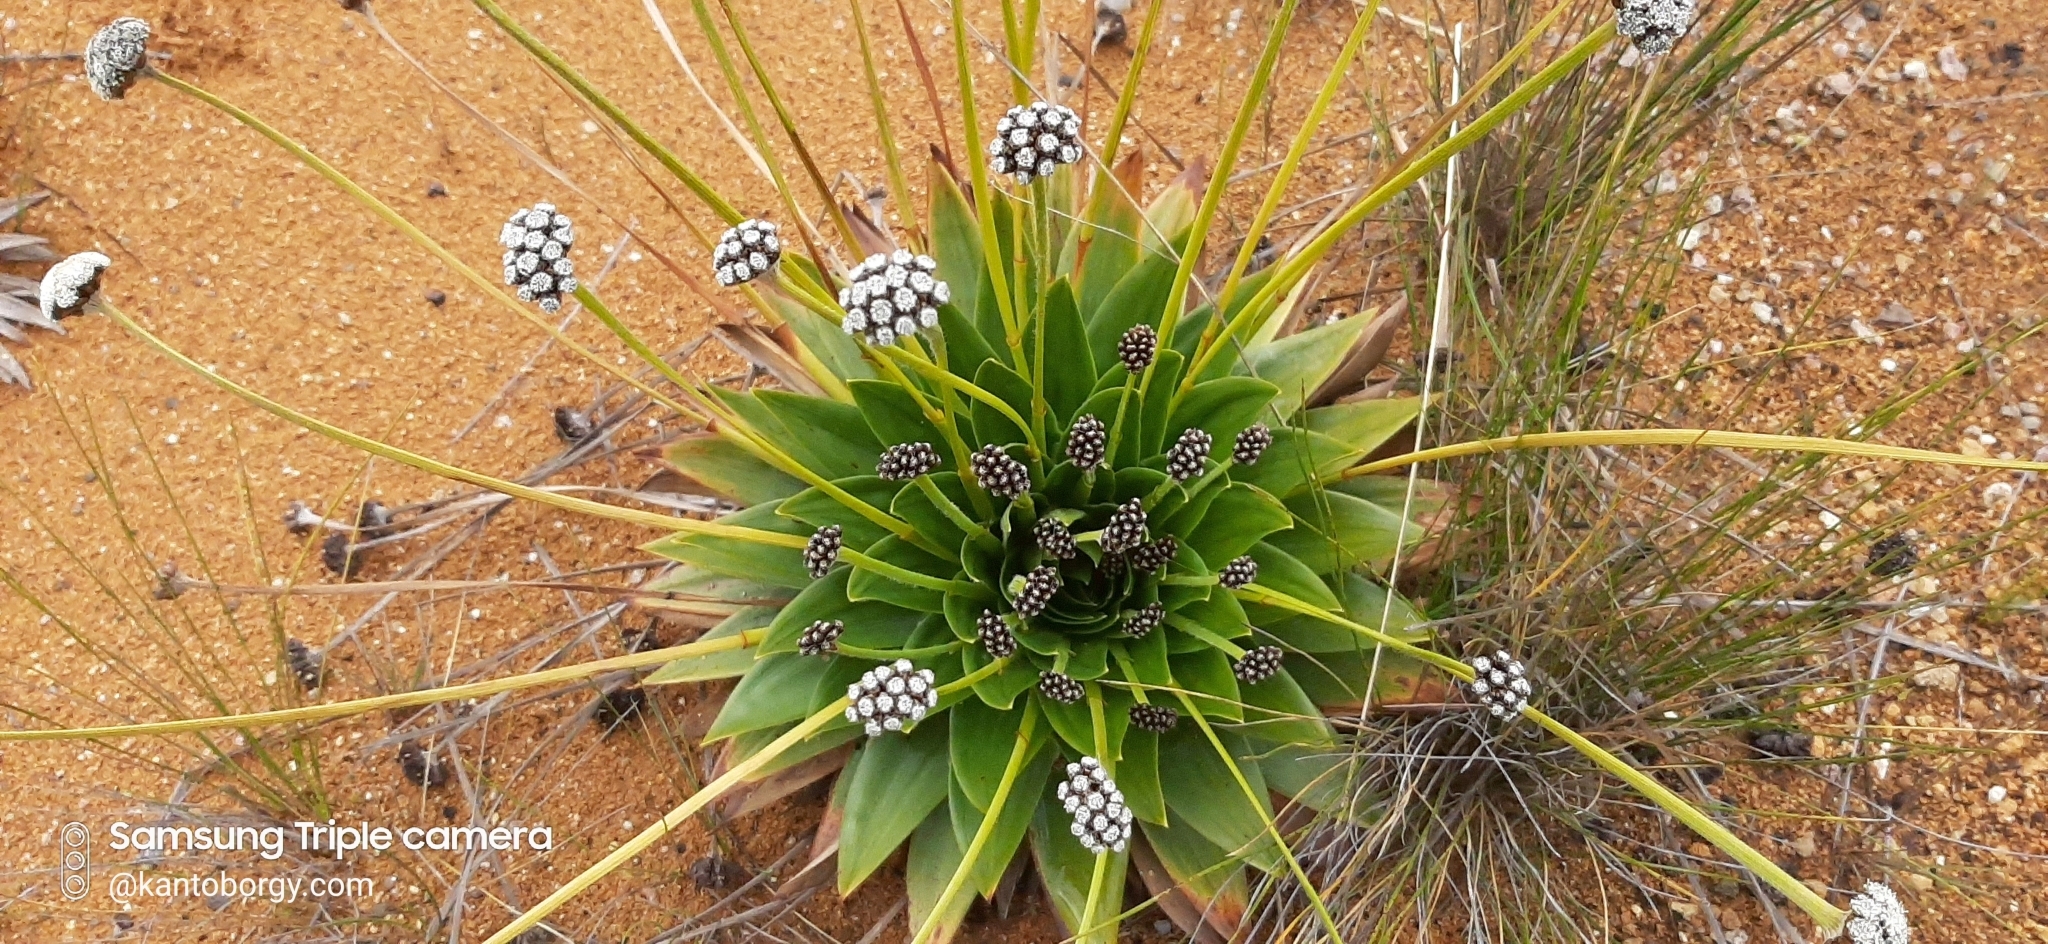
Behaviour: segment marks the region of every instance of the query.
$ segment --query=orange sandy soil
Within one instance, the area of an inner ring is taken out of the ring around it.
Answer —
[[[23,224],[65,253],[96,247],[114,257],[108,296],[204,365],[339,424],[473,469],[514,475],[557,453],[549,412],[588,401],[607,376],[556,347],[466,438],[450,441],[541,347],[542,337],[320,179],[220,113],[147,82],[118,106],[94,101],[67,64],[6,67],[12,130],[2,152],[16,189],[58,193]],[[1805,398],[1825,429],[1956,358],[1960,339],[2008,337],[2036,308],[2047,221],[2038,102],[2039,9],[1994,3],[1979,11],[1916,6],[1833,41],[1888,43],[1876,66],[1892,72],[1953,42],[1972,68],[1968,80],[1877,81],[1836,113],[1808,84],[1861,62],[1814,49],[1671,164],[1688,179],[1704,167],[1713,194],[1747,183],[1759,209],[1727,208],[1697,249],[1706,268],[1734,277],[1717,292],[1710,274],[1682,273],[1646,373],[1656,377],[1711,340],[1756,351],[1835,339],[1779,369],[1796,382],[1734,413],[1716,394],[1748,383],[1728,352],[1693,377],[1696,409],[1672,424],[1719,422],[1780,431]],[[287,501],[350,507],[371,496],[396,506],[451,492],[447,484],[351,452],[239,404],[95,317],[20,350],[39,387],[0,393],[0,426],[13,435],[0,558],[20,591],[0,601],[0,699],[8,725],[95,724],[288,706],[301,698],[277,655],[283,635],[323,643],[361,612],[369,597],[151,599],[155,568],[168,560],[226,583],[337,583],[277,521]],[[116,14],[149,18],[173,72],[269,118],[490,274],[499,224],[512,207],[550,198],[578,220],[580,274],[595,274],[621,226],[517,159],[333,3],[90,2],[17,9],[1,34],[9,52],[74,50]],[[702,762],[663,729],[702,722],[704,691],[686,685],[654,695],[656,724],[635,720],[608,738],[578,726],[592,699],[587,689],[508,711],[460,740],[461,775],[428,791],[400,779],[388,717],[359,718],[267,744],[277,768],[237,753],[234,776],[215,770],[186,799],[204,810],[407,826],[490,819],[552,825],[557,850],[479,863],[457,937],[476,941],[680,801]],[[0,940],[416,940],[449,899],[462,860],[430,853],[260,867],[249,855],[176,862],[181,869],[373,876],[374,895],[311,905],[110,902],[102,885],[76,904],[56,893],[57,829],[63,822],[155,821],[183,775],[213,759],[197,738],[0,748]],[[1891,766],[1917,825],[1848,839],[1866,852],[1896,836],[1896,861],[1932,876],[1905,889],[1925,942],[2048,939],[2039,863],[1986,850],[2046,853],[2039,694],[1967,669],[1880,700],[1877,718],[1985,753]],[[601,205],[695,272],[708,255],[584,113],[466,3],[380,7],[387,26],[447,82],[576,178]],[[516,13],[742,207],[780,216],[780,208],[668,56],[638,3],[515,2]],[[407,597],[333,652],[323,701],[405,690],[571,617],[562,596],[535,592]],[[884,178],[846,8],[808,1],[742,9],[827,175],[848,169],[871,187]],[[1174,2],[1139,120],[1183,156],[1214,152],[1271,13]],[[725,896],[689,875],[715,838],[692,823],[555,916],[575,940],[648,940]],[[449,559],[437,577],[530,579],[633,560],[646,532],[515,506]],[[1978,425],[1997,441],[1969,447],[2025,455],[2048,443],[1999,407],[2048,403],[2041,341],[2027,340],[1887,437],[1902,444],[1957,449],[1962,425]],[[685,344],[712,323],[711,305],[648,255],[629,253],[601,285],[610,304],[660,347]],[[841,904],[828,890],[773,924],[773,940],[900,939],[901,881],[888,869]],[[725,854],[751,871],[801,842],[824,805],[815,789],[728,825]],[[868,4],[900,137],[914,154],[934,132],[892,5]],[[1985,625],[1962,613],[1911,629],[2048,675],[2039,615]],[[1891,504],[1962,490],[1919,522],[1925,549],[1996,522],[1974,499],[1991,477],[1922,473]],[[1320,76],[1354,10],[1322,2],[1305,5],[1282,78]],[[1028,883],[1005,918],[977,908],[965,940],[1052,942],[1058,929]],[[1413,74],[1380,51],[1355,70],[1330,132],[1368,128],[1367,94],[1394,97]],[[1972,593],[2040,595],[2039,532],[2012,535]],[[1617,913],[1617,940],[1711,940],[1697,913]],[[1303,77],[1284,87],[1247,165],[1278,158],[1313,86]],[[1324,193],[1371,166],[1362,142],[1320,160],[1300,192]],[[1840,342],[1894,300],[1922,321],[1876,345]],[[723,86],[685,4],[665,4],[681,44],[706,83]],[[1799,121],[1815,143],[1795,152],[1765,133],[1779,108],[1795,101],[1820,110]],[[575,479],[633,487],[656,466],[625,456]],[[1816,304],[1786,337],[1763,327],[1738,289],[1785,312]],[[1869,269],[1848,287],[1819,292],[1831,257],[1853,248]],[[910,9],[934,58],[950,56],[934,8]],[[1088,7],[1059,2],[1047,14],[1085,46]],[[1763,941],[1773,932],[1733,899],[1722,925]],[[618,654],[617,629],[604,627],[566,658]],[[1387,19],[1377,41],[1412,57],[1414,31]],[[600,327],[581,318],[570,335],[615,357]],[[2023,515],[2042,501],[2042,486],[2010,477]],[[984,111],[1004,105],[992,64],[983,62]],[[1892,669],[1925,670],[1939,661],[1908,653]],[[709,374],[740,364],[722,353],[698,360]],[[1105,50],[1099,64],[1116,82],[1125,56]],[[998,34],[995,7],[981,4],[973,22]],[[1147,939],[1158,912],[1145,911],[1127,933]],[[2003,184],[1986,189],[1990,159],[2008,162]],[[367,565],[374,580],[407,555],[392,553]],[[1156,160],[1147,175],[1155,190],[1174,170]],[[1955,109],[1924,102],[1995,97]],[[124,858],[100,846],[102,874]]]

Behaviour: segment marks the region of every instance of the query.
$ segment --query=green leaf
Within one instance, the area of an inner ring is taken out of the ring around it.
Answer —
[[[1163,779],[1164,796],[1169,812],[1218,847],[1235,852],[1243,849],[1245,859],[1264,871],[1276,871],[1280,865],[1280,850],[1266,832],[1261,814],[1269,818],[1272,812],[1265,801],[1266,787],[1256,765],[1238,765],[1258,800],[1256,808],[1219,753],[1194,723],[1183,723],[1161,737],[1161,752],[1174,758],[1174,776]],[[1217,731],[1218,738],[1233,757],[1251,756],[1242,739],[1228,731]]]
[[[855,569],[848,585],[848,596],[854,600],[877,600],[925,613],[943,613],[945,596],[942,591],[900,582],[890,577],[866,570]],[[953,562],[946,561],[919,548],[898,537],[890,536],[870,546],[863,553],[872,558],[924,575],[954,573]]]
[[[763,649],[758,646],[689,656],[666,663],[640,681],[643,686],[649,686],[739,677],[750,669]],[[744,631],[769,626],[780,610],[765,606],[749,606],[742,608],[699,637],[700,642],[732,637]]]
[[[1038,672],[1027,659],[1016,658],[997,674],[977,681],[974,686],[975,693],[984,704],[1003,710],[1010,710],[1018,696],[1032,689],[1037,682]],[[992,661],[979,645],[970,644],[962,648],[964,670],[968,673],[978,670]]]
[[[1310,409],[1302,413],[1305,424],[1310,431],[1323,434],[1346,444],[1361,454],[1372,452],[1414,421],[1419,413],[1421,400],[1418,396],[1354,402]]]
[[[763,389],[754,394],[791,432],[801,432],[801,448],[815,460],[806,466],[828,480],[871,473],[882,446],[871,431],[860,407],[823,398],[800,395],[779,390]],[[791,443],[780,443],[785,450],[794,451]]]
[[[977,811],[986,811],[992,801],[1013,750],[1024,712],[992,708],[969,698],[947,713],[952,717],[949,742],[952,775]]]
[[[764,654],[797,652],[798,638],[814,621],[839,620],[846,625],[840,641],[864,648],[899,648],[904,646],[923,617],[922,613],[877,601],[851,601],[848,596],[850,569],[837,567],[825,577],[816,580],[776,614],[761,648]]]
[[[1257,486],[1277,497],[1290,498],[1314,482],[1322,482],[1356,462],[1364,453],[1328,436],[1303,429],[1283,428],[1273,430],[1275,440],[1257,464],[1250,467],[1234,466],[1229,474],[1232,480]]]
[[[1087,239],[1085,255],[1080,260],[1077,282],[1081,315],[1091,323],[1116,284],[1137,264],[1143,213],[1123,187],[1116,185],[1115,178],[1105,172],[1096,176],[1098,182],[1091,195],[1085,226],[1082,231]]]
[[[1240,691],[1245,705],[1243,725],[1233,729],[1260,746],[1290,744],[1319,749],[1335,747],[1334,731],[1324,719],[1320,710],[1287,671],[1283,671],[1255,685],[1241,686]],[[1286,665],[1299,661],[1301,656],[1289,655]]]
[[[1262,541],[1251,548],[1250,553],[1259,566],[1256,582],[1263,586],[1319,607],[1334,611],[1342,607],[1337,597],[1314,571],[1298,559],[1267,542]]]
[[[1379,652],[1376,659],[1373,646],[1361,649],[1297,654],[1289,658],[1289,673],[1313,702],[1327,711],[1355,714],[1362,708],[1369,678],[1374,681],[1373,698],[1376,704],[1411,704],[1420,692],[1424,692],[1436,670],[1415,658],[1393,650]]]
[[[1235,928],[1243,917],[1248,901],[1244,869],[1238,866],[1228,853],[1203,837],[1199,831],[1179,822],[1171,826],[1140,824],[1146,841],[1168,874],[1192,900],[1193,907],[1202,913],[1218,928]]]
[[[948,370],[962,377],[972,377],[977,373],[981,364],[990,360],[1007,360],[990,343],[968,317],[952,304],[940,306],[939,340],[944,357],[943,364]]]
[[[1139,258],[1136,265],[1128,270],[1097,306],[1088,312],[1087,331],[1094,364],[1110,365],[1117,363],[1116,344],[1126,331],[1140,323],[1156,326],[1160,323],[1178,265],[1174,258],[1161,253],[1148,253]]]
[[[799,589],[809,585],[811,578],[802,561],[800,549],[769,546],[735,538],[709,534],[680,534],[661,538],[643,547],[651,553],[719,573]],[[724,517],[721,523],[799,535],[808,534],[811,529],[799,522],[776,515],[779,502],[769,502]]]
[[[848,381],[875,376],[873,368],[864,359],[858,347],[842,328],[793,300],[772,292],[763,292],[763,296],[767,298],[801,343],[834,375]]]
[[[1247,351],[1241,369],[1273,383],[1280,391],[1273,404],[1275,414],[1283,419],[1292,417],[1306,397],[1317,389],[1349,352],[1369,319],[1354,317],[1314,328]]]
[[[1077,934],[1085,911],[1097,858],[1082,847],[1069,831],[1067,817],[1050,788],[1042,792],[1031,830],[1031,847],[1041,880],[1060,920],[1070,935]],[[1098,904],[1096,933],[1072,938],[1073,944],[1110,944],[1117,939],[1117,923],[1128,860],[1128,853],[1108,853],[1106,886],[1111,892],[1107,900]]]
[[[938,275],[951,286],[952,304],[968,324],[979,325],[980,287],[988,281],[983,244],[975,211],[947,171],[935,159],[929,166],[927,194],[929,210],[932,253],[938,264]],[[1001,343],[999,337],[988,343],[999,348]]]
[[[1166,817],[1159,765],[1159,736],[1153,732],[1134,728],[1127,733],[1122,748],[1122,756],[1117,764],[1115,780],[1126,799],[1126,804],[1137,819],[1164,824]]]
[[[1031,409],[1031,387],[1029,382],[1008,367],[995,361],[984,361],[974,379],[975,385],[1001,399],[1021,417],[1029,417]],[[1008,445],[1026,443],[1029,438],[1023,429],[988,403],[978,399],[973,402],[971,413],[976,441],[981,444]]]
[[[691,566],[684,566],[651,580],[643,588],[651,593],[673,594],[682,599],[697,599],[737,603],[753,606],[776,606],[785,602],[792,596],[786,588]]]
[[[947,810],[936,810],[919,825],[910,842],[905,871],[906,890],[909,900],[910,927],[919,929],[927,923],[964,857],[964,851],[957,839]],[[933,938],[934,944],[943,944],[953,938],[974,900],[973,895],[955,895],[938,923],[939,931]]]
[[[1044,394],[1058,425],[1063,425],[1087,399],[1097,380],[1095,363],[1071,287],[1063,277],[1048,289],[1040,318],[1033,328],[1043,325],[1045,331],[1044,348],[1046,361],[1043,366]],[[1027,346],[1027,350],[1036,350],[1036,346]]]
[[[1249,485],[1234,482],[1217,496],[1193,531],[1185,535],[1183,543],[1198,553],[1211,572],[1219,571],[1225,564],[1244,553],[1266,536],[1290,527],[1293,523],[1288,507],[1264,491]]]
[[[704,740],[709,742],[800,720],[805,717],[820,679],[826,675],[829,663],[825,660],[788,654],[761,657],[729,695],[717,717],[704,735]]]
[[[969,875],[970,887],[985,897],[992,896],[1029,829],[1052,766],[1052,753],[1043,749],[1041,738],[1021,770],[1002,808],[996,813],[997,821]],[[960,782],[954,780],[949,783],[948,810],[956,842],[969,844],[988,814],[976,808],[964,794]]]
[[[1268,540],[1276,547],[1291,554],[1319,573],[1329,573],[1392,558],[1400,528],[1400,516],[1394,511],[1356,497],[1327,490],[1319,494],[1298,495],[1287,500],[1287,506],[1295,515],[1296,525],[1294,529],[1276,534]],[[1407,529],[1408,544],[1416,544],[1427,536],[1423,528],[1411,524]]]
[[[1143,420],[1143,435],[1133,443],[1137,451],[1120,450],[1118,455],[1129,455],[1126,464],[1134,464],[1141,459],[1149,459],[1160,454],[1169,442],[1177,439],[1183,430],[1179,427],[1168,429],[1171,399],[1180,381],[1185,363],[1181,353],[1170,350],[1162,350],[1156,354],[1151,379],[1145,391],[1140,414]],[[1126,416],[1124,436],[1129,437],[1131,430],[1131,418]]]
[[[666,447],[666,458],[678,471],[699,483],[712,494],[742,505],[756,505],[788,497],[806,487],[802,481],[781,471],[720,435],[713,433],[686,437]]]
[[[898,492],[889,508],[891,514],[912,526],[917,532],[941,547],[958,547],[966,538],[966,534],[930,497],[917,483],[908,483]],[[971,516],[973,506],[958,473],[947,471],[932,474],[929,481],[956,506]]]
[[[946,714],[927,719],[907,734],[869,738],[859,751],[859,761],[850,768],[850,782],[845,785],[843,818],[838,851],[838,882],[840,895],[848,894],[874,872],[946,797],[948,727]]]
[[[1175,410],[1167,429],[1176,430],[1191,427],[1201,428],[1213,436],[1217,458],[1227,455],[1236,435],[1261,418],[1278,391],[1278,387],[1257,378],[1233,376],[1202,382],[1192,387]]]
[[[812,529],[833,525],[841,526],[844,546],[858,549],[867,547],[890,536],[891,532],[849,508],[836,497],[813,486],[781,503],[777,511],[782,517],[805,523]],[[839,479],[831,483],[838,489],[876,507],[888,508],[899,490],[905,487],[902,483],[886,481],[874,475],[858,475]]]
[[[944,440],[938,428],[931,423],[908,391],[896,383],[876,380],[856,380],[848,384],[867,427],[884,447],[913,442],[926,442],[943,447]],[[874,459],[879,458],[879,450],[862,473],[872,472]]]
[[[1177,687],[1198,694],[1193,700],[1205,716],[1231,722],[1241,721],[1243,717],[1239,702],[1238,684],[1227,656],[1213,648],[1203,647],[1194,651],[1170,655],[1169,663]]]

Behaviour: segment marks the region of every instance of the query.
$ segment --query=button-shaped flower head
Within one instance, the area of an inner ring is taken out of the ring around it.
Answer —
[[[1844,928],[1852,944],[1910,944],[1911,930],[1906,911],[1892,890],[1881,883],[1867,882],[1862,892],[1852,898],[1850,905],[1850,916]]]
[[[1132,816],[1117,785],[1094,757],[1083,757],[1079,762],[1067,764],[1065,779],[1056,787],[1056,795],[1072,818],[1071,833],[1093,854],[1124,851],[1130,837]]]
[[[803,552],[803,560],[807,571],[814,579],[824,577],[836,562],[843,545],[843,528],[838,525],[828,525],[817,529],[808,541]]]
[[[930,443],[913,442],[895,445],[884,450],[877,463],[877,475],[887,481],[908,481],[931,472],[941,465],[941,456]]]
[[[988,145],[991,173],[1012,175],[1019,185],[1028,185],[1036,178],[1050,176],[1060,166],[1077,163],[1083,155],[1080,137],[1080,119],[1069,107],[1034,101],[1031,105],[1013,107],[997,122],[995,135]]]
[[[1141,499],[1133,498],[1119,507],[1101,531],[1100,544],[1102,551],[1109,554],[1121,554],[1137,548],[1147,537],[1147,517]]]
[[[1107,429],[1101,420],[1091,414],[1083,414],[1072,423],[1068,432],[1066,451],[1067,458],[1077,467],[1084,470],[1093,470],[1101,467],[1106,459],[1106,447]]]
[[[1205,431],[1192,427],[1185,430],[1167,454],[1166,473],[1178,482],[1185,482],[1200,475],[1213,445],[1213,438]]]
[[[1523,664],[1511,658],[1506,651],[1502,650],[1490,657],[1480,656],[1470,662],[1477,676],[1468,686],[1469,691],[1499,720],[1518,712],[1526,705],[1531,689]]]
[[[782,246],[776,226],[764,220],[746,219],[726,231],[714,248],[713,263],[718,283],[728,287],[753,281],[770,271],[781,259]]]
[[[985,609],[977,620],[977,630],[978,640],[989,657],[993,659],[1003,658],[1014,655],[1018,647],[1017,639],[1001,615],[992,610]]]
[[[515,212],[501,228],[500,242],[505,250],[503,258],[505,284],[514,288],[521,301],[536,302],[544,312],[553,313],[560,311],[561,295],[574,293],[578,286],[570,253],[575,236],[570,219],[551,204],[542,202]]]
[[[85,52],[85,70],[88,84],[102,100],[120,100],[146,68],[147,42],[151,35],[151,28],[146,21],[132,17],[121,17],[101,28],[88,41]]]
[[[53,321],[80,314],[98,290],[101,275],[110,264],[110,258],[98,252],[82,252],[68,257],[54,264],[45,272],[39,287],[40,306],[43,315]]]
[[[1269,427],[1262,423],[1257,423],[1240,432],[1235,439],[1232,453],[1233,459],[1238,465],[1254,465],[1275,440]]]
[[[937,262],[930,257],[898,249],[892,253],[871,255],[848,274],[848,284],[840,290],[839,301],[846,314],[842,327],[849,335],[863,335],[873,345],[886,346],[938,324],[938,308],[950,300],[949,285],[936,277]]]
[[[1280,671],[1284,654],[1280,648],[1275,646],[1260,646],[1247,651],[1244,655],[1233,663],[1233,673],[1242,684],[1256,684],[1272,677]]]
[[[1029,470],[1020,462],[1010,457],[1002,447],[988,444],[969,456],[970,470],[976,483],[992,495],[1008,500],[1014,500],[1030,491],[1031,485]]]
[[[1677,41],[1689,28],[1695,16],[1694,0],[1618,0],[1616,19],[1617,31],[1630,40],[1643,57],[1659,57],[1671,52]]]
[[[874,737],[885,731],[907,731],[937,707],[938,695],[933,672],[928,669],[916,669],[908,659],[899,659],[894,662],[871,668],[856,682],[849,685],[846,695],[850,703],[845,714],[847,721],[863,724],[867,736]]]
[[[803,655],[823,655],[837,652],[837,641],[844,631],[845,627],[843,621],[835,620],[816,620],[801,633],[798,642],[799,653]]]

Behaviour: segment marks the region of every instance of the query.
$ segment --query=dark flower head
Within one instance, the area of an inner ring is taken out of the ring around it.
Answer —
[[[1066,675],[1055,671],[1045,671],[1040,674],[1039,691],[1044,697],[1062,704],[1077,704],[1086,697],[1085,688],[1081,683]]]
[[[1178,711],[1170,707],[1139,703],[1133,703],[1128,711],[1132,725],[1142,730],[1163,734],[1172,730],[1177,724],[1179,717]]]
[[[1015,636],[1001,615],[992,610],[985,609],[977,620],[977,633],[979,642],[988,656],[993,659],[1005,658],[1015,654],[1018,644]]]
[[[1654,58],[1670,53],[1678,40],[1689,29],[1695,14],[1693,0],[1619,0],[1616,18],[1617,32],[1630,39],[1642,56]]]
[[[1140,499],[1134,498],[1120,506],[1101,531],[1100,544],[1102,551],[1107,554],[1122,554],[1137,548],[1146,538],[1147,516]]]
[[[1256,560],[1249,555],[1244,555],[1230,561],[1219,574],[1219,581],[1225,588],[1238,589],[1248,585],[1257,579],[1259,568]]]
[[[821,655],[835,653],[837,649],[837,641],[846,629],[842,620],[817,620],[803,631],[798,641],[798,652],[803,655]]]
[[[1035,541],[1043,552],[1055,558],[1065,560],[1074,558],[1081,552],[1069,529],[1056,518],[1046,517],[1039,521],[1033,532]]]
[[[895,445],[884,450],[877,463],[877,475],[886,481],[907,481],[929,473],[941,466],[941,457],[931,443],[913,442]]]
[[[1026,574],[1013,579],[1013,607],[1018,615],[1025,618],[1035,617],[1045,609],[1062,584],[1058,570],[1051,565],[1037,567]]]
[[[1874,541],[1869,549],[1865,567],[1867,571],[1877,577],[1888,578],[1910,573],[1919,564],[1919,556],[1913,541],[1904,535],[1891,534]]]
[[[1066,456],[1075,466],[1084,470],[1091,470],[1101,467],[1106,458],[1106,445],[1107,431],[1103,423],[1092,414],[1084,414],[1076,419],[1070,427],[1068,434]]]
[[[1126,555],[1125,559],[1134,570],[1143,573],[1158,571],[1169,564],[1178,553],[1178,541],[1173,535],[1163,535],[1158,539],[1135,548]]]
[[[803,553],[803,560],[807,571],[814,579],[824,577],[836,562],[843,545],[842,528],[837,525],[829,525],[817,529],[808,541]]]
[[[1143,638],[1164,621],[1165,609],[1161,603],[1155,602],[1146,605],[1126,619],[1123,627],[1125,632],[1134,638]]]
[[[1142,371],[1150,365],[1155,357],[1158,339],[1155,329],[1145,324],[1138,324],[1127,330],[1120,339],[1118,345],[1118,356],[1124,367],[1133,374]]]
[[[1031,485],[1029,470],[1020,462],[1010,457],[1001,446],[986,445],[970,456],[970,470],[976,482],[992,495],[1009,500],[1014,500],[1030,491]]]
[[[1237,464],[1249,466],[1256,463],[1266,449],[1270,447],[1274,440],[1271,430],[1262,422],[1251,426],[1240,432],[1235,439],[1233,449],[1233,459]]]
[[[1213,439],[1208,433],[1198,428],[1191,427],[1185,430],[1167,454],[1167,474],[1177,482],[1186,482],[1200,475],[1213,445]]]
[[[1247,651],[1244,655],[1233,663],[1233,673],[1242,684],[1256,684],[1272,677],[1281,670],[1284,652],[1276,646],[1260,646]]]

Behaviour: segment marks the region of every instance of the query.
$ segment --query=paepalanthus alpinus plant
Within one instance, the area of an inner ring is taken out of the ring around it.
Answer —
[[[986,124],[976,109],[966,10],[950,8],[963,154],[936,152],[918,211],[900,234],[846,215],[832,198],[733,10],[726,24],[821,196],[830,227],[821,231],[784,185],[782,226],[748,218],[492,0],[474,3],[538,61],[671,173],[729,228],[707,251],[715,278],[779,331],[783,388],[744,392],[699,383],[656,355],[573,271],[574,226],[556,206],[514,211],[501,232],[502,280],[480,274],[341,172],[250,112],[147,64],[139,19],[112,23],[92,39],[85,66],[92,88],[106,99],[126,95],[140,77],[197,98],[270,138],[476,285],[595,365],[705,427],[668,459],[743,509],[710,521],[607,505],[494,479],[326,424],[198,365],[99,295],[103,257],[51,271],[74,281],[44,295],[102,311],[149,346],[256,406],[365,452],[526,500],[655,528],[662,536],[648,546],[677,565],[656,590],[728,603],[733,615],[694,643],[498,680],[264,713],[96,728],[0,732],[0,739],[64,739],[275,725],[561,682],[623,668],[660,666],[647,683],[738,678],[707,737],[730,745],[723,773],[667,814],[489,938],[504,943],[543,919],[735,786],[854,743],[832,795],[842,890],[868,878],[905,845],[915,942],[947,939],[1017,857],[1027,853],[1076,940],[1111,941],[1126,911],[1125,874],[1135,858],[1207,922],[1232,920],[1206,906],[1243,869],[1297,881],[1320,923],[1301,934],[1343,938],[1302,867],[1275,804],[1354,814],[1375,786],[1349,777],[1333,716],[1356,717],[1426,689],[1450,694],[1441,709],[1528,723],[1583,753],[1762,878],[1807,913],[1825,936],[1847,931],[1858,944],[1902,944],[1909,935],[1903,907],[1886,887],[1864,888],[1845,909],[1780,868],[1658,782],[1542,711],[1541,670],[1502,650],[1465,659],[1433,649],[1427,623],[1380,575],[1382,564],[1429,536],[1429,522],[1410,520],[1402,482],[1373,473],[1502,449],[1693,444],[2041,470],[2039,465],[1854,442],[1699,430],[1534,433],[1368,459],[1411,424],[1418,400],[1346,397],[1384,350],[1387,324],[1364,314],[1295,331],[1300,295],[1339,238],[1615,40],[1608,23],[1565,48],[1525,83],[1498,95],[1488,89],[1555,21],[1547,16],[1351,203],[1273,265],[1253,272],[1248,262],[1346,71],[1355,63],[1377,7],[1367,3],[1217,289],[1194,278],[1241,146],[1272,78],[1295,2],[1282,4],[1208,180],[1181,179],[1144,207],[1136,159],[1117,160],[1158,13],[1145,18],[1121,95],[1092,140],[1084,116],[1038,99],[1023,77],[1035,74],[1036,4],[1003,8],[1008,60],[1019,105]],[[660,375],[662,386],[613,365],[560,333],[535,307],[552,312],[570,295]],[[1674,0],[1623,5],[1619,28],[1647,54],[1666,52],[1690,23],[1690,7]],[[782,180],[774,152],[708,12],[699,6],[764,166]],[[892,192],[903,208],[921,199],[907,184],[885,102],[869,66]]]

